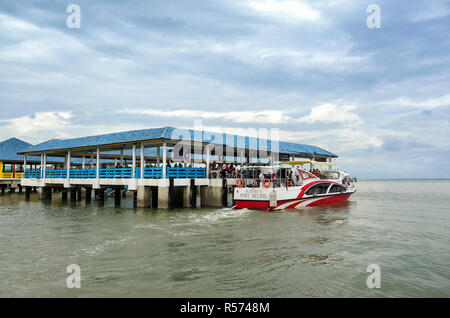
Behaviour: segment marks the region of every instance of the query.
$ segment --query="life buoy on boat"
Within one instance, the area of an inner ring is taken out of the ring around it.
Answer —
[[[241,188],[244,186],[244,180],[242,179],[238,179],[237,181],[237,185],[240,189]]]
[[[263,180],[263,185],[265,188],[269,188],[271,183],[271,182],[270,180],[266,178],[266,179]]]

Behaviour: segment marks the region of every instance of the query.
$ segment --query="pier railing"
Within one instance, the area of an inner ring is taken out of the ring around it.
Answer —
[[[176,179],[183,178],[206,178],[206,168],[168,167],[167,167],[166,172],[167,178],[172,178]],[[99,169],[99,177],[102,179],[129,179],[133,177],[132,168],[113,168],[109,169]],[[69,172],[69,178],[92,179],[96,178],[97,169],[71,169]],[[147,167],[143,169],[143,179],[161,179],[163,176],[163,167]],[[58,169],[56,170],[46,170],[45,177],[50,179],[55,178],[67,178],[67,169]],[[41,170],[27,170],[24,174],[23,178],[42,178]],[[141,168],[137,166],[135,174],[136,178],[141,179]]]
[[[0,172],[0,179],[19,179],[24,177],[24,176],[23,172]]]

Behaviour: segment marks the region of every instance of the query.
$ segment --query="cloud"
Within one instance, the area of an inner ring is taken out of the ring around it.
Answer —
[[[450,15],[450,9],[446,3],[445,3],[441,0],[429,0],[426,4],[425,9],[417,13],[412,16],[411,21],[416,22],[421,22],[435,19],[444,18]]]
[[[72,113],[63,111],[53,111],[51,112],[39,112],[31,116],[26,116],[10,119],[0,120],[0,124],[3,124],[2,130],[2,134],[22,138],[33,141],[42,141],[46,138],[69,137],[65,132],[70,128],[75,128],[69,121],[73,117]],[[1,137],[6,139],[6,135]]]
[[[122,113],[152,116],[189,118],[200,119],[219,119],[239,123],[272,123],[282,123],[292,119],[288,116],[284,115],[282,111],[226,111],[223,109],[216,111],[218,112],[180,109],[167,111],[166,110],[150,109],[125,109]]]
[[[303,2],[291,0],[282,1],[270,0],[259,0],[255,1],[249,1],[248,4],[249,7],[260,14],[268,17],[273,18],[279,21],[291,23],[297,23],[305,21],[315,21],[319,20],[320,16],[320,12],[312,8]]]
[[[353,111],[358,107],[350,105],[341,105],[326,103],[312,108],[309,115],[304,116],[296,120],[301,123],[333,123],[354,124],[358,124],[362,123],[362,119],[355,113]]]
[[[441,96],[435,97],[431,97],[423,99],[413,98],[415,99],[409,98],[411,97],[402,96],[396,99],[383,102],[383,104],[389,104],[397,106],[419,107],[422,108],[431,109],[443,106],[446,106],[450,105],[450,94],[446,94]]]

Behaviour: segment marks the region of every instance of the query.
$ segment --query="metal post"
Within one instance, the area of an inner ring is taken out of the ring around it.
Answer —
[[[43,153],[41,153],[40,164],[40,178],[43,178]]]
[[[83,156],[82,159],[82,169],[85,169],[85,156]]]
[[[98,182],[100,175],[100,167],[99,169],[100,163],[100,150],[98,147],[96,150],[96,178]]]
[[[141,164],[140,171],[140,178],[143,179],[144,179],[144,167],[145,163],[144,152],[144,146],[145,145],[141,144],[141,153],[140,164]]]
[[[167,151],[166,150],[167,146],[165,141],[163,144],[163,179],[166,179],[167,178],[166,173],[167,162],[166,153]]]
[[[25,176],[27,161],[27,155],[24,155],[24,163],[23,170],[24,176]]]
[[[158,145],[157,150],[157,167],[160,167],[160,148]]]
[[[70,176],[70,172],[71,160],[71,151],[69,150],[67,154],[67,163],[66,167],[67,171],[67,175],[66,177],[69,181]]]
[[[133,144],[132,153],[132,177],[133,179],[136,178],[136,146],[137,145]]]
[[[93,160],[94,162],[93,157],[91,154],[90,163],[90,169],[93,169],[93,164],[94,166]]]
[[[210,149],[208,144],[206,147],[206,178],[209,179],[210,177]]]
[[[124,153],[123,149],[121,149],[120,156],[120,163],[121,167],[123,167],[124,161]]]
[[[43,177],[45,183],[46,173],[46,158],[47,156],[44,152],[43,159]]]

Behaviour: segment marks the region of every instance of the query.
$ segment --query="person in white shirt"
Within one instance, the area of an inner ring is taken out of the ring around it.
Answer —
[[[265,177],[262,171],[261,171],[259,175],[260,183],[260,187],[264,186],[263,185],[263,182],[265,178]]]

